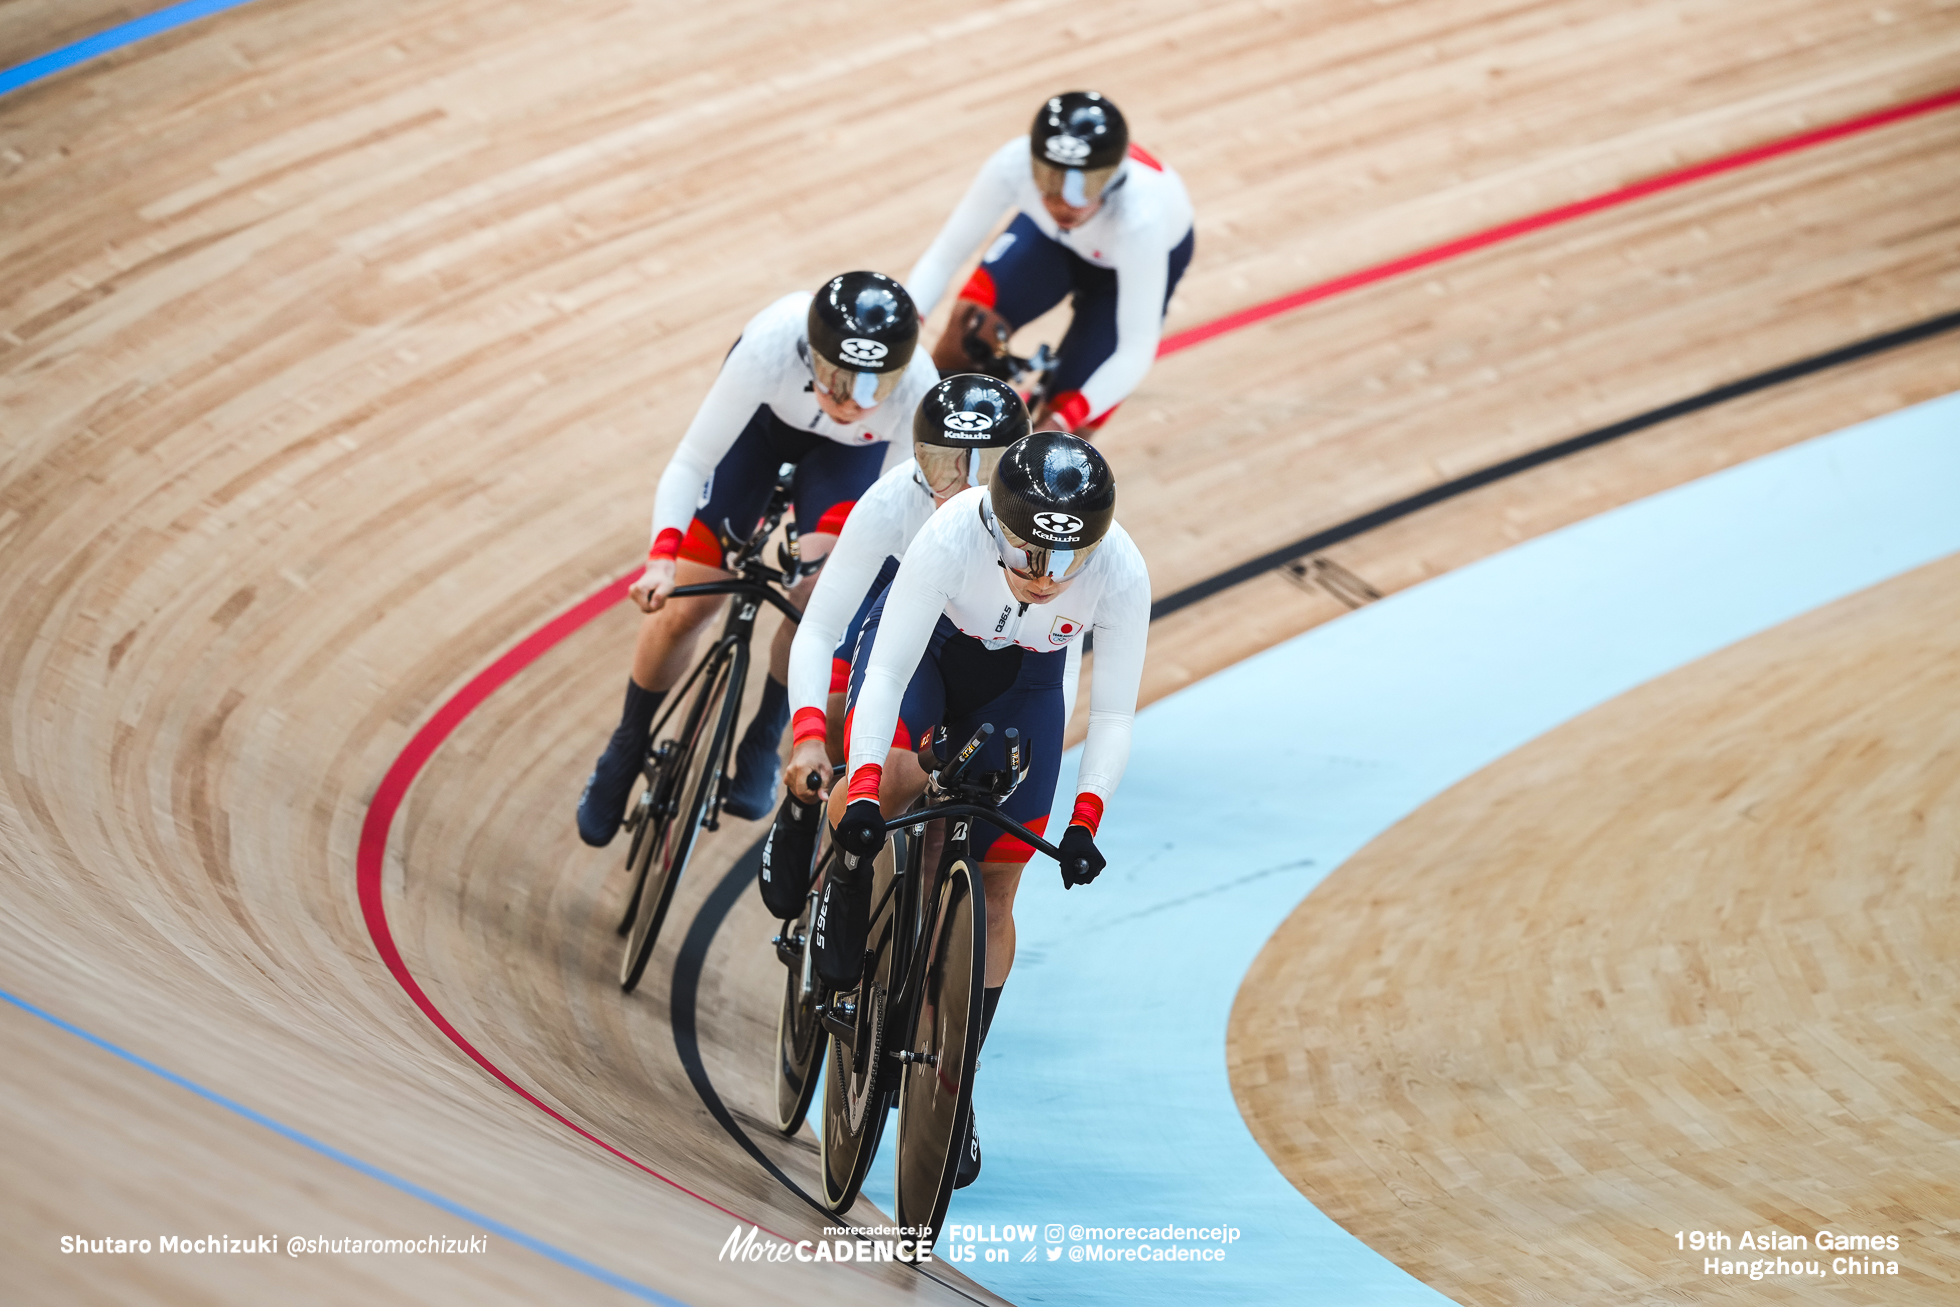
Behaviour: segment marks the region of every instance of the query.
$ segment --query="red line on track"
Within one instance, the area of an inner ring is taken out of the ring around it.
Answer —
[[[433,753],[477,705],[537,658],[622,598],[641,570],[637,567],[525,637],[445,702],[411,739],[385,775],[366,814],[357,854],[357,885],[363,914],[376,949],[401,987],[439,1030],[502,1085],[575,1133],[637,1169],[739,1221],[755,1223],[668,1178],[570,1120],[532,1094],[480,1053],[435,1006],[409,971],[393,939],[382,898],[381,881],[390,828],[411,784]],[[1698,181],[1960,104],[1960,86],[1939,94],[1747,149],[1480,231],[1247,308],[1163,339],[1158,355],[1168,355],[1300,307],[1427,266]]]
[[[1960,104],[1960,87],[1939,94],[1747,149],[1476,232],[1375,266],[1337,277],[1169,336],[1160,343],[1159,358],[1303,306],[1406,273],[1689,184]]]
[[[548,1116],[606,1152],[679,1191],[743,1223],[758,1224],[667,1177],[569,1119],[523,1087],[474,1047],[433,1003],[411,973],[394,940],[383,901],[382,882],[389,831],[410,786],[434,752],[478,705],[530,663],[621,599],[641,571],[637,567],[532,632],[459,690],[417,731],[383,777],[365,817],[357,852],[357,888],[363,916],[377,951],[400,986],[428,1018],[450,1040],[497,1081]],[[786,1237],[766,1227],[758,1227],[779,1239]]]

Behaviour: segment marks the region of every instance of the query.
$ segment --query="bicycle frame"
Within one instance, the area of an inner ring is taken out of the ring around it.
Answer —
[[[944,799],[927,798],[923,806],[885,821],[886,832],[908,834],[904,865],[894,865],[893,879],[868,913],[874,923],[895,894],[899,898],[893,920],[910,925],[906,935],[894,945],[902,950],[893,973],[901,981],[892,990],[894,1014],[905,1015],[921,989],[929,949],[917,947],[925,935],[924,906],[936,901],[945,870],[961,859],[978,868],[972,856],[971,831],[976,820],[998,827],[1060,863],[1064,857],[1060,849],[1012,818],[1004,816],[992,802],[977,802],[967,796],[985,792],[953,781]],[[925,830],[928,823],[941,820],[952,823],[929,885],[924,874]],[[833,1035],[855,1049],[860,1011],[853,1009],[848,1020],[829,1003],[822,1018]],[[983,733],[967,749],[958,767],[975,752]],[[892,1054],[902,1062],[909,1061],[909,1050]],[[1025,776],[1026,766],[1017,768]]]
[[[735,596],[720,636],[680,685],[667,693],[665,704],[650,729],[649,740],[657,740],[678,706],[687,702],[695,681],[733,644],[738,660],[730,693],[739,713],[749,665],[749,650],[761,604],[768,603],[792,623],[800,622],[801,613],[785,596],[803,577],[813,574],[819,564],[803,563],[798,552],[799,537],[792,519],[786,541],[780,548],[776,568],[761,561],[760,553],[788,510],[794,471],[784,464],[762,518],[750,536],[738,539],[725,555],[728,570],[737,574],[729,578],[677,587],[669,598]],[[733,537],[724,520],[724,538]],[[718,816],[719,794],[713,809]]]
[[[756,618],[766,603],[795,623],[801,616],[786,594],[804,576],[817,569],[801,560],[793,520],[774,569],[760,560],[762,549],[788,511],[795,469],[782,464],[764,513],[748,536],[739,539],[723,521],[724,562],[732,577],[676,588],[673,597],[730,596],[722,633],[672,692],[652,724],[642,765],[644,789],[625,821],[634,836],[626,863],[634,879],[619,933],[629,938],[621,973],[621,986],[630,993],[637,985],[660,928],[676,882],[690,858],[698,829],[717,830],[750,668],[750,650]],[[679,748],[667,735],[679,725]],[[696,784],[683,783],[691,767]],[[688,822],[684,832],[669,823]]]

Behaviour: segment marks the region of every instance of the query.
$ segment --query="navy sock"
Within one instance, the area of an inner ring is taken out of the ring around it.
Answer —
[[[614,740],[629,745],[637,744],[643,748],[655,716],[665,696],[665,691],[644,689],[630,677],[622,710],[621,721],[614,734]]]
[[[745,735],[744,744],[753,747],[764,747],[773,752],[779,748],[782,735],[788,725],[790,714],[786,685],[767,675],[761,691],[758,707]]]

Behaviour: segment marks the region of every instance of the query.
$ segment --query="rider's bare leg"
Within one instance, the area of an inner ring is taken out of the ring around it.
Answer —
[[[987,941],[984,987],[996,990],[1004,984],[1012,965],[1015,952],[1016,935],[1013,917],[1013,904],[1025,863],[983,862],[980,866],[986,902]]]
[[[970,354],[965,343],[968,333],[974,333],[996,355],[1005,350],[1007,341],[1013,334],[1014,326],[992,309],[973,300],[962,298],[955,302],[948,325],[933,350],[933,362],[943,376],[972,371],[980,361]]]
[[[711,621],[725,601],[723,596],[669,597],[659,610],[644,616],[636,637],[631,669],[632,679],[644,689],[664,692],[674,686],[689,669],[699,631]],[[684,558],[675,561],[675,582],[677,587],[727,579],[731,574],[722,569]]]

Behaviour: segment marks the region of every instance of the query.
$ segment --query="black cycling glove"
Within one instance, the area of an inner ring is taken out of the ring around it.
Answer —
[[[1106,860],[1096,848],[1091,834],[1085,826],[1071,824],[1064,833],[1059,845],[1061,856],[1061,872],[1065,888],[1092,883],[1106,866]]]
[[[812,862],[819,825],[819,803],[805,804],[789,794],[780,807],[762,852],[758,884],[761,895],[771,915],[780,920],[794,919],[802,910],[810,887]]]
[[[843,819],[836,828],[836,841],[840,848],[863,859],[870,859],[884,846],[886,839],[883,815],[876,799],[863,798],[851,802],[846,809]]]

